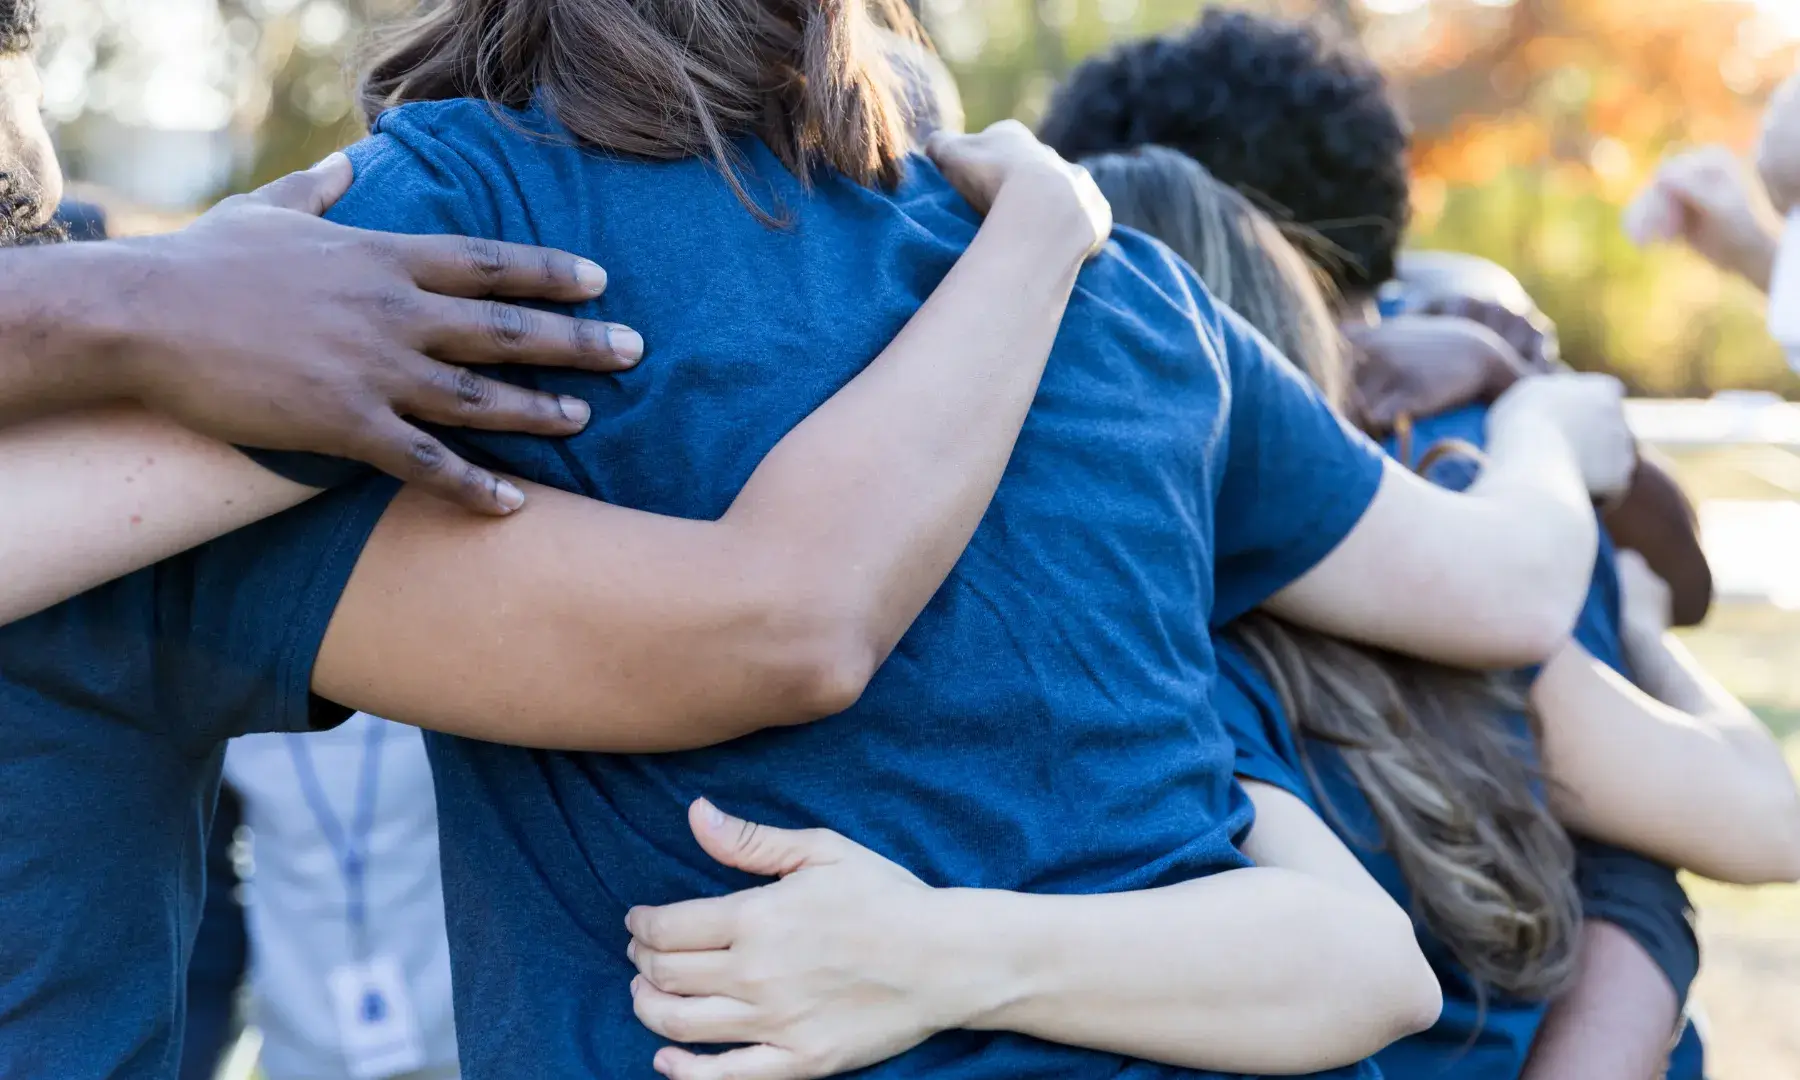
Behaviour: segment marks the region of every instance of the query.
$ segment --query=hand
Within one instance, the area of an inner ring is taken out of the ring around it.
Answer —
[[[1033,182],[1066,192],[1077,212],[1072,219],[1083,232],[1089,256],[1098,252],[1112,232],[1112,209],[1085,168],[1068,163],[1036,138],[1030,130],[1016,120],[1003,120],[974,135],[938,132],[927,142],[926,151],[948,180],[979,213],[988,213],[1006,184]]]
[[[1637,461],[1636,445],[1623,414],[1623,387],[1618,380],[1604,374],[1567,374],[1533,376],[1522,380],[1498,399],[1488,417],[1490,431],[1524,420],[1548,420],[1568,443],[1588,491],[1599,501],[1613,500],[1627,492]]]
[[[1626,230],[1636,243],[1682,242],[1720,268],[1740,274],[1767,291],[1781,223],[1763,187],[1738,158],[1725,147],[1711,146],[1678,155],[1664,162],[1650,186],[1627,209],[1624,220]]]
[[[127,395],[201,433],[237,444],[355,458],[480,512],[505,515],[524,501],[518,487],[464,461],[403,417],[459,426],[564,437],[583,428],[590,412],[586,402],[533,392],[451,365],[531,362],[613,372],[631,367],[642,355],[642,341],[632,330],[480,299],[487,296],[578,303],[596,298],[606,285],[601,267],[565,254],[479,240],[377,234],[327,223],[319,218],[349,186],[352,170],[347,158],[337,154],[309,172],[292,175],[251,194],[225,201],[181,233],[118,245],[132,273],[119,289],[118,379]]]
[[[1498,334],[1524,359],[1526,372],[1543,374],[1557,371],[1561,366],[1560,345],[1555,324],[1534,306],[1519,310],[1497,301],[1446,293],[1427,297],[1410,308],[1410,314],[1450,316],[1473,320]]]
[[[1765,116],[1757,153],[1757,167],[1764,186],[1777,212],[1784,215],[1800,204],[1800,72],[1786,81],[1772,97]]]
[[[1622,550],[1617,553],[1616,564],[1621,592],[1621,625],[1626,641],[1659,641],[1672,625],[1672,591],[1669,585],[1651,569],[1646,560],[1634,551]]]
[[[1343,332],[1359,354],[1355,371],[1355,387],[1365,422],[1375,431],[1390,431],[1401,415],[1424,417],[1476,401],[1490,401],[1525,372],[1525,363],[1516,350],[1491,329],[1470,319],[1436,315],[1403,315],[1370,325],[1347,325]]]
[[[935,892],[898,866],[833,832],[779,830],[727,817],[702,800],[690,808],[690,824],[704,851],[723,864],[781,881],[733,895],[629,911],[630,955],[641,974],[632,985],[636,1015],[651,1031],[677,1042],[750,1044],[721,1054],[699,1055],[673,1046],[660,1051],[653,1062],[657,1071],[676,1080],[810,1080],[885,1061],[955,1023],[954,1019],[932,1020],[933,998],[921,990],[928,978],[948,965],[934,964],[919,943],[931,924],[923,911]]]

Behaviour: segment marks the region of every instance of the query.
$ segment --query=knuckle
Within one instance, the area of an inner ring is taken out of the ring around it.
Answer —
[[[509,349],[517,348],[528,338],[530,325],[524,310],[513,305],[490,302],[485,307],[485,325],[490,338],[499,346]]]
[[[466,411],[481,411],[491,407],[495,402],[496,388],[491,381],[468,370],[458,368],[454,376],[454,391],[458,404]]]
[[[473,279],[487,285],[492,285],[498,282],[508,269],[509,263],[505,249],[495,241],[479,238],[468,238],[463,243],[461,255],[465,268]]]
[[[375,309],[380,317],[386,321],[395,322],[405,321],[414,313],[413,297],[401,289],[387,289],[377,293],[373,299]]]
[[[448,457],[447,450],[435,439],[422,433],[416,433],[410,438],[407,450],[407,458],[410,466],[416,475],[424,476],[436,473],[444,467]]]

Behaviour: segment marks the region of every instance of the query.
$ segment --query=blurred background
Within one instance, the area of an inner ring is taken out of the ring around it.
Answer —
[[[1749,150],[1762,102],[1780,78],[1800,66],[1800,0],[1233,0],[1240,6],[1328,20],[1361,39],[1392,76],[1416,130],[1416,246],[1456,248],[1488,256],[1511,268],[1559,325],[1565,356],[1578,367],[1615,372],[1644,400],[1632,406],[1639,432],[1671,453],[1698,503],[1723,602],[1691,643],[1706,662],[1800,750],[1800,465],[1800,412],[1777,399],[1800,397],[1800,383],[1768,338],[1759,297],[1682,252],[1636,250],[1618,227],[1621,209],[1666,151],[1708,141]],[[170,229],[217,198],[311,163],[360,134],[351,75],[369,29],[413,0],[47,0],[43,57],[48,111],[77,193],[106,205],[116,232]],[[1195,0],[914,0],[937,43],[959,77],[975,127],[1008,115],[1034,122],[1052,84],[1073,63],[1111,40],[1180,26],[1205,6]],[[1794,1080],[1800,1065],[1800,889],[1731,890],[1696,883],[1707,957],[1697,995],[1707,1014],[1715,1080]]]

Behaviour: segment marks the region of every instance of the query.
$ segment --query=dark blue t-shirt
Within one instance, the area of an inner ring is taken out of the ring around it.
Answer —
[[[1385,890],[1410,911],[1412,894],[1395,860],[1385,851],[1379,822],[1337,750],[1313,741],[1303,754],[1275,691],[1256,662],[1227,639],[1217,646],[1222,675],[1218,711],[1237,744],[1239,775],[1276,786],[1301,798],[1331,825]],[[1433,1028],[1393,1044],[1375,1058],[1388,1080],[1513,1080],[1521,1073],[1547,1005],[1488,992],[1484,1008],[1474,979],[1444,945],[1419,924],[1420,944],[1441,983],[1445,1005]],[[1698,962],[1684,896],[1671,870],[1619,849],[1577,840],[1578,880],[1586,916],[1618,923],[1649,951],[1684,996]],[[1623,673],[1623,655],[1619,646],[1619,588],[1611,545],[1603,535],[1594,578],[1573,636],[1589,652]],[[1411,465],[1442,439],[1457,439],[1479,448],[1484,442],[1485,408],[1469,407],[1417,423]],[[1473,480],[1479,465],[1465,455],[1442,459],[1428,474],[1435,482],[1460,489]],[[1526,745],[1530,733],[1522,716],[1511,732]],[[1316,789],[1305,767],[1309,759],[1318,778]]]
[[[251,731],[298,731],[332,720],[329,708],[314,712],[308,689],[317,648],[369,530],[395,489],[388,481],[372,479],[66,602],[37,616],[0,628],[0,879],[0,1076],[52,1080],[168,1080],[179,1069],[187,961],[201,913],[207,837],[218,789],[224,739]]]
[[[809,726],[766,731],[714,749],[655,757],[533,752],[447,737],[431,737],[463,1062],[471,1080],[533,1076],[649,1076],[658,1040],[632,1017],[623,915],[628,907],[724,893],[758,883],[706,859],[687,830],[684,807],[698,795],[762,823],[835,828],[935,883],[1054,893],[1142,890],[1246,865],[1231,839],[1248,825],[1248,807],[1231,778],[1232,747],[1210,708],[1215,669],[1208,624],[1246,612],[1324,557],[1360,518],[1380,481],[1380,451],[1335,419],[1303,378],[1237,318],[1216,306],[1186,267],[1157,243],[1123,229],[1081,275],[1038,396],[993,505],[950,577],[852,710]],[[503,376],[588,400],[595,410],[588,430],[563,442],[478,433],[451,436],[473,458],[532,480],[631,507],[697,519],[721,514],[771,446],[879,354],[974,237],[978,219],[927,161],[911,159],[902,188],[888,195],[821,173],[807,190],[753,139],[738,144],[753,192],[787,217],[784,229],[760,225],[706,162],[648,163],[578,150],[535,111],[500,117],[486,105],[463,101],[410,106],[384,115],[371,139],[352,149],[359,180],[331,214],[337,221],[406,233],[449,232],[562,248],[599,261],[612,273],[606,297],[581,309],[644,331],[652,355],[630,374],[505,370]],[[945,1080],[1195,1076],[1189,1072],[1007,1034],[949,1032],[867,1074]]]

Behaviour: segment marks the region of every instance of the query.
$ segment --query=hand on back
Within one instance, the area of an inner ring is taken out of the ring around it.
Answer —
[[[1637,462],[1636,443],[1623,417],[1623,384],[1611,376],[1588,373],[1537,375],[1519,381],[1497,400],[1488,418],[1490,433],[1513,423],[1549,423],[1568,445],[1584,482],[1595,500],[1613,500],[1628,490]]]
[[[930,140],[925,150],[950,182],[979,212],[987,213],[1006,184],[1031,183],[1065,192],[1078,213],[1071,219],[1089,233],[1089,254],[1098,252],[1112,232],[1112,215],[1110,206],[1085,169],[1064,160],[1016,120],[1003,120],[976,134],[936,133]]]
[[[452,365],[515,362],[615,371],[630,367],[642,354],[642,340],[624,328],[535,311],[486,298],[584,302],[602,293],[606,274],[597,266],[563,253],[464,238],[395,236],[351,229],[319,219],[350,186],[352,168],[340,154],[308,172],[292,175],[251,194],[225,201],[182,232],[118,245],[131,268],[119,296],[106,299],[118,310],[118,391],[195,430],[228,442],[271,449],[309,451],[361,460],[480,512],[509,513],[523,500],[517,487],[465,462],[408,420],[554,436],[579,432],[589,416],[585,402],[522,389]]]
[[[1627,232],[1639,245],[1660,242],[1685,244],[1720,268],[1740,274],[1766,290],[1780,228],[1779,217],[1761,183],[1744,162],[1724,146],[1709,146],[1679,154],[1664,162],[1653,181],[1626,210],[1624,224]]]
[[[1514,346],[1486,324],[1462,316],[1423,314],[1396,316],[1371,325],[1346,325],[1344,332],[1357,353],[1354,381],[1363,420],[1376,432],[1390,431],[1402,416],[1425,417],[1470,403],[1491,401],[1527,370],[1527,363]]]

